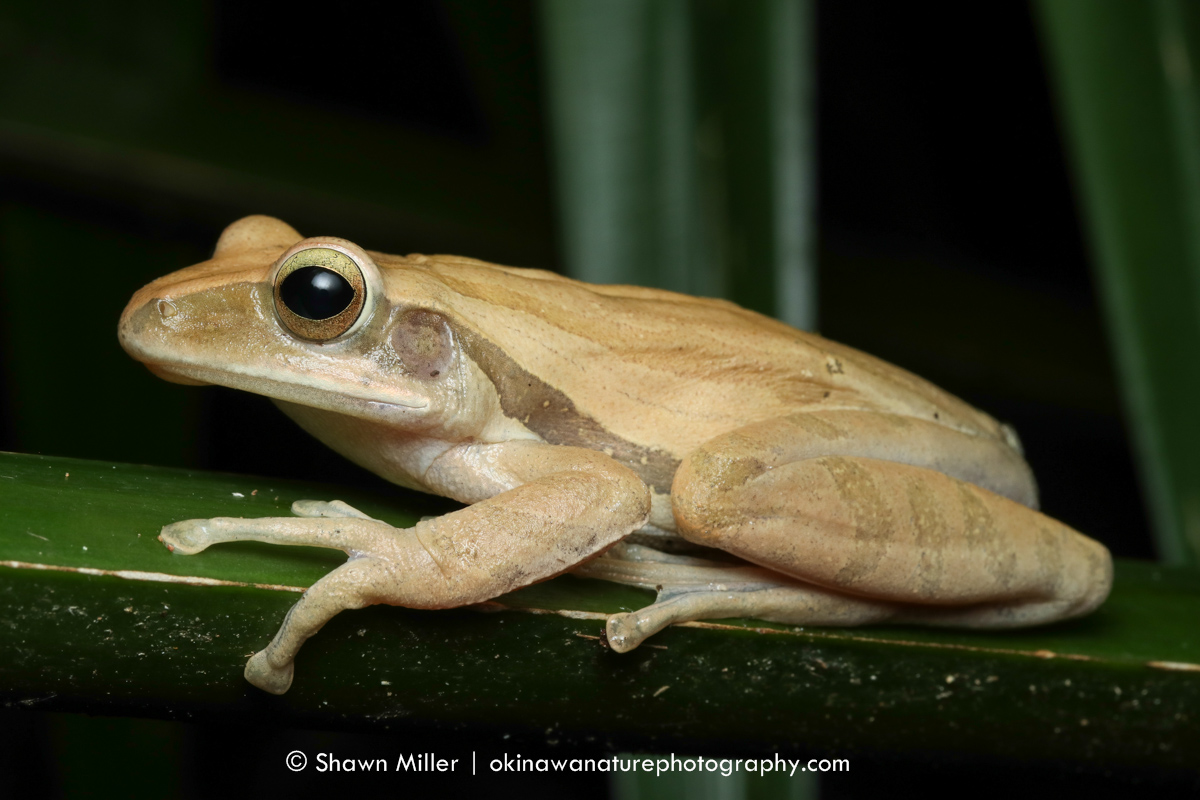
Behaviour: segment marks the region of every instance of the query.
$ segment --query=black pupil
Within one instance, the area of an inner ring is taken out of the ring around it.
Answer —
[[[280,288],[280,297],[285,306],[298,316],[312,320],[323,320],[334,316],[346,309],[354,299],[354,288],[340,273],[321,267],[311,266],[297,269],[286,277]]]

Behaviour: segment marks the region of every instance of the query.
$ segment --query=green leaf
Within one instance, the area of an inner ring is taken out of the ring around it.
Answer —
[[[631,283],[708,296],[721,296],[803,328],[815,326],[815,277],[812,254],[814,177],[812,163],[813,3],[794,0],[743,3],[718,0],[691,3],[644,0],[615,3],[544,0],[539,4],[565,266],[570,275],[594,283]]]
[[[283,515],[295,498],[341,499],[401,526],[445,502],[406,494],[391,499],[274,480],[67,459],[1,454],[0,477],[0,691],[6,702],[59,710],[180,718],[210,718],[384,730],[410,721],[501,726],[636,748],[663,748],[700,743],[742,750],[986,754],[1017,759],[1102,760],[1107,765],[1195,767],[1200,711],[1200,577],[1193,571],[1122,561],[1111,601],[1088,619],[1025,631],[979,633],[901,628],[809,629],[738,620],[675,626],[628,655],[612,653],[601,642],[604,614],[639,607],[652,599],[644,591],[567,576],[508,595],[480,609],[417,611],[383,606],[341,614],[305,646],[298,659],[295,685],[285,697],[269,697],[243,682],[245,658],[267,643],[300,590],[343,560],[338,552],[243,543],[220,545],[190,558],[170,553],[155,539],[160,526],[179,519],[220,515]]]
[[[1088,0],[1042,0],[1037,4],[1051,72],[1057,84],[1067,150],[1073,161],[1083,220],[1088,229],[1101,291],[1160,554],[1168,563],[1200,565],[1200,421],[1192,402],[1200,390],[1200,362],[1193,356],[1200,344],[1200,316],[1197,312],[1197,288],[1200,284],[1200,95],[1192,73],[1200,51],[1200,10],[1195,4],[1170,0],[1148,3],[1092,2]]]

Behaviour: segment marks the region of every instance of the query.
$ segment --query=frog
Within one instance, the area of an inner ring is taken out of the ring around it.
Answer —
[[[175,555],[194,555],[214,545],[245,540],[340,549],[348,559],[305,590],[268,644],[249,658],[244,677],[268,693],[288,691],[300,645],[341,612],[380,603],[425,610],[471,606],[567,573],[656,591],[649,606],[607,616],[604,639],[616,653],[630,652],[670,624],[745,617],[799,627],[901,624],[1000,629],[1050,623],[1086,615],[1103,603],[1112,585],[1112,560],[1105,546],[1038,510],[1038,488],[1014,429],[898,366],[728,302],[637,286],[587,284],[549,271],[508,267],[454,255],[386,255],[333,236],[305,237],[277,218],[250,215],[223,230],[211,259],[156,280],[135,293],[119,319],[119,343],[156,376],[181,384],[214,384],[265,395],[303,429],[345,457],[397,485],[452,498],[463,507],[401,529],[335,499],[297,501],[290,517],[194,519],[168,523],[158,537]]]

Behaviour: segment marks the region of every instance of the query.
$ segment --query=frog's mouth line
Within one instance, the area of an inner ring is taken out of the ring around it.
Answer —
[[[183,385],[204,386],[213,384],[195,379],[174,371],[170,368],[164,365],[159,364],[145,363],[145,365],[152,374],[161,379],[168,382]]]
[[[384,398],[357,394],[339,387],[323,390],[277,380],[254,374],[190,365],[143,362],[154,375],[169,382],[186,385],[217,385],[249,392],[278,400],[370,419],[378,419],[379,413],[417,411],[429,408],[429,400],[422,398]],[[332,398],[335,402],[313,402]]]

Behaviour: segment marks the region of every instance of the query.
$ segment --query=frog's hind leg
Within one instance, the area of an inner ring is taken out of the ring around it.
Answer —
[[[877,624],[917,624],[944,627],[1004,628],[1033,625],[1069,617],[1075,603],[1070,600],[982,604],[963,607],[923,606],[853,596],[796,581],[763,568],[668,554],[637,545],[619,545],[604,555],[572,570],[575,576],[607,580],[657,591],[656,602],[636,611],[611,615],[606,622],[606,637],[613,650],[624,654],[673,623],[713,619],[750,618],[803,626],[831,627]]]
[[[971,464],[938,464],[958,457],[961,434],[949,430],[912,464],[870,457],[870,443],[828,438],[823,446],[835,455],[813,456],[812,427],[781,420],[757,424],[714,439],[688,456],[677,471],[671,491],[679,534],[694,543],[720,549],[807,583],[841,594],[899,605],[895,618],[941,624],[1002,627],[1050,621],[1089,613],[1105,599],[1111,585],[1111,560],[1106,548],[1059,522],[985,488],[949,475],[969,473]],[[896,439],[883,450],[903,451],[901,427]]]
[[[887,620],[897,614],[897,604],[841,595],[818,587],[804,585],[779,574],[744,562],[723,562],[665,553],[641,545],[619,544],[604,555],[572,570],[576,576],[608,580],[654,590],[659,594],[655,603],[637,611],[611,615],[605,625],[608,642],[616,652],[628,652],[670,624],[694,620],[745,617],[788,623],[826,626],[859,625]]]

